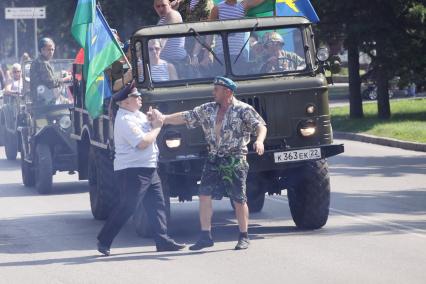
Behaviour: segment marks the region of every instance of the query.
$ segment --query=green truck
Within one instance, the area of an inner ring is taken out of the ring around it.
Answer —
[[[251,212],[259,212],[263,208],[266,194],[279,194],[286,189],[293,220],[298,227],[306,229],[316,229],[325,225],[329,214],[330,194],[330,182],[327,158],[342,153],[345,147],[340,144],[334,144],[329,110],[327,80],[324,73],[328,56],[325,49],[316,49],[311,23],[304,17],[271,17],[234,20],[177,24],[145,27],[136,31],[131,38],[133,76],[142,95],[144,112],[151,106],[166,114],[191,109],[198,105],[212,100],[212,79],[218,75],[226,76],[237,82],[238,86],[236,97],[254,107],[267,123],[268,133],[265,143],[265,155],[259,156],[250,150],[248,157],[250,169],[247,185],[248,205]],[[74,107],[72,111],[74,130],[72,137],[77,140],[80,179],[89,178],[92,214],[98,219],[105,219],[117,201],[118,195],[114,186],[113,173],[114,144],[113,137],[113,122],[108,114],[105,101],[105,114],[95,119],[90,118],[84,106],[84,81],[76,81],[74,88]],[[177,198],[181,201],[190,201],[196,196],[204,161],[207,155],[207,146],[201,129],[190,130],[183,126],[166,125],[156,141],[160,150],[159,167],[166,199]],[[159,76],[157,62],[152,53],[156,43],[183,39],[186,43],[187,49],[198,45],[204,57],[199,59],[200,64],[194,64],[190,61],[168,62],[176,71],[176,76]],[[138,234],[148,235],[150,230],[141,203],[134,217]],[[76,75],[81,74],[81,66],[75,66]]]

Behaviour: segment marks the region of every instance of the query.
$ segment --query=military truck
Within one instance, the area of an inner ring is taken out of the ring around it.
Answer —
[[[192,109],[196,106],[212,100],[212,80],[217,75],[227,76],[238,83],[236,98],[253,106],[267,123],[268,133],[265,143],[265,155],[259,156],[254,153],[250,141],[248,158],[250,169],[247,185],[248,205],[251,212],[259,212],[263,208],[266,194],[279,194],[286,189],[293,220],[299,228],[316,229],[325,225],[329,214],[330,192],[330,182],[327,158],[344,152],[343,145],[334,144],[329,110],[327,80],[324,74],[328,54],[326,49],[316,49],[311,23],[304,17],[271,17],[208,22],[190,23],[145,27],[135,32],[131,39],[133,75],[142,94],[144,111],[151,106],[166,114]],[[79,163],[81,179],[88,177],[91,185],[90,195],[92,211],[95,218],[102,219],[107,217],[117,199],[117,193],[114,187],[112,162],[114,156],[113,123],[107,113],[96,119],[90,119],[84,106],[84,82],[79,82],[76,88],[82,91],[75,93],[75,105],[73,113],[74,131],[73,137],[78,140],[78,157],[88,157]],[[172,196],[182,201],[191,201],[196,194],[203,166],[208,150],[201,129],[189,130],[184,126],[167,126],[163,127],[157,141],[160,150],[159,169],[167,200]],[[184,38],[187,44],[197,44],[203,52],[208,65],[170,62],[177,71],[177,80],[159,75],[153,46],[159,41],[163,42],[174,38]],[[141,203],[134,217],[138,232],[145,236],[150,231]],[[274,41],[283,43],[278,50]]]
[[[35,187],[40,194],[46,194],[52,192],[53,175],[58,171],[67,171],[72,174],[77,170],[77,157],[76,142],[70,138],[72,126],[72,122],[70,118],[70,109],[73,105],[73,99],[70,88],[71,84],[63,84],[59,87],[50,89],[46,86],[42,85],[37,86],[37,94],[36,99],[30,92],[30,77],[28,73],[31,62],[26,62],[23,69],[25,70],[24,75],[23,98],[24,102],[20,115],[20,123],[17,129],[19,139],[18,139],[21,151],[21,169],[23,184],[28,187]],[[58,59],[49,61],[56,72],[55,76],[60,76],[64,72],[71,72],[73,60]]]
[[[0,109],[0,135],[2,136],[5,149],[6,158],[9,160],[16,160],[17,154],[20,150],[19,147],[20,145],[18,139],[17,128],[22,122],[21,109],[23,106],[23,99],[19,93],[13,94],[3,95],[3,101],[2,106]]]
[[[4,146],[5,134],[5,120],[3,114],[2,116],[3,100],[3,90],[0,90],[0,146]]]

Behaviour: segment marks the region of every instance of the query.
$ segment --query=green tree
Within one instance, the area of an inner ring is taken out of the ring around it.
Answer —
[[[350,81],[350,117],[362,117],[362,108],[360,90],[358,51],[363,50],[372,56],[372,65],[375,71],[378,88],[378,117],[388,119],[391,115],[388,92],[388,82],[395,74],[404,77],[412,76],[411,80],[425,78],[425,60],[426,56],[423,50],[425,45],[425,24],[426,12],[424,1],[420,0],[349,0],[345,1],[333,0],[316,0],[312,3],[317,8],[321,21],[319,25],[320,34],[323,40],[333,40],[342,37],[348,50]]]

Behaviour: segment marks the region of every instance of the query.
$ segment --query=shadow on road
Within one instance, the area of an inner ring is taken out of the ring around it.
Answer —
[[[19,157],[17,160],[13,160],[1,159],[0,157],[0,167],[1,171],[20,171],[20,162]]]
[[[332,193],[332,207],[349,211],[355,214],[370,215],[386,213],[387,214],[410,215],[415,215],[424,216],[426,213],[426,188],[420,189],[411,189],[396,191],[376,191],[374,193],[355,193],[349,194],[338,192]]]
[[[399,177],[411,174],[426,174],[426,155],[422,155],[420,156],[394,156],[372,157],[357,157],[353,156],[349,157],[343,156],[337,156],[330,159],[330,164],[332,175],[338,175],[356,177],[376,176],[387,177]]]
[[[88,192],[89,188],[87,182],[88,181],[80,181],[78,182],[54,182],[53,189],[52,193],[47,195],[42,195],[45,196],[64,195],[69,194],[77,194],[81,193]],[[37,196],[41,196],[34,187],[26,187],[21,183],[12,183],[10,184],[0,184],[0,197],[16,197]]]

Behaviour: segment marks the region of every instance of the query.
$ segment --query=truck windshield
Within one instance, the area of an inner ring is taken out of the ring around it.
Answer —
[[[217,45],[217,39],[219,35],[210,34],[208,35],[197,35],[163,38],[155,38],[148,41],[149,64],[148,65],[152,80],[154,83],[177,80],[186,80],[214,78],[216,76],[225,74],[225,61],[223,52],[217,54],[213,48],[205,48],[212,46]],[[141,83],[144,79],[142,68],[143,61],[141,57],[141,52],[138,52],[139,47],[137,43],[136,48],[138,67],[138,79]]]
[[[262,75],[301,71],[307,68],[302,33],[299,28],[285,28],[256,30],[252,28],[241,32],[218,34],[220,33],[198,34],[195,30],[192,35],[161,38],[153,38],[148,41],[148,47],[149,60],[147,65],[153,84],[178,80],[188,81],[196,79],[210,79],[216,76],[226,76],[226,66],[230,65],[232,72],[235,76]],[[136,45],[138,81],[144,81],[143,70],[142,46],[140,41]],[[225,60],[225,53],[229,53],[230,61]]]
[[[303,40],[301,30],[296,28],[280,28],[282,29],[264,30],[256,31],[251,33],[245,32],[232,33],[228,35],[228,40],[230,48],[231,68],[234,75],[260,75],[290,72],[301,71],[306,69],[306,61]],[[238,45],[232,41],[238,38],[248,38],[248,43],[238,58],[236,53],[238,48],[233,48],[233,45],[240,46],[240,41]]]

